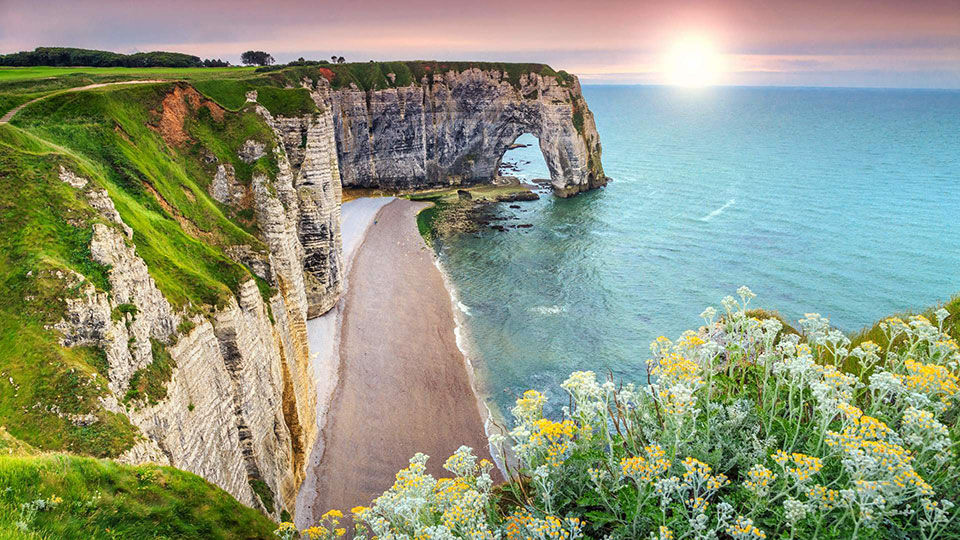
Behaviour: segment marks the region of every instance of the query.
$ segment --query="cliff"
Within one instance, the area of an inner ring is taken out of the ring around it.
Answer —
[[[601,162],[601,145],[592,114],[583,98],[577,77],[543,67],[540,71],[512,72],[500,65],[441,63],[391,63],[381,68],[388,80],[396,82],[399,69],[410,68],[415,76],[408,85],[365,89],[353,83],[335,90],[332,100],[341,177],[345,187],[409,188],[489,182],[495,178],[504,152],[521,134],[530,133],[537,137],[557,196],[568,196],[604,185],[607,181]]]
[[[492,180],[506,147],[525,131],[538,135],[558,194],[566,196],[604,184],[599,139],[576,78],[540,65],[395,63],[290,68],[223,78],[79,88],[57,92],[75,80],[18,83],[15,103],[30,103],[0,127],[0,420],[16,439],[40,449],[106,457],[129,463],[155,462],[191,471],[275,518],[292,510],[304,473],[306,454],[317,440],[317,377],[336,372],[336,366],[312,366],[305,322],[335,306],[343,290],[340,220],[341,185],[391,188],[476,183]]]
[[[316,439],[316,387],[306,337],[306,318],[329,309],[340,296],[340,189],[331,114],[298,89],[287,92],[297,107],[277,107],[276,92],[267,100],[274,112],[256,102],[255,94],[238,111],[228,111],[185,84],[163,84],[49,98],[16,118],[20,128],[3,127],[0,150],[9,197],[2,206],[4,222],[19,225],[2,229],[5,256],[14,263],[4,282],[35,293],[18,294],[19,313],[3,309],[24,330],[29,328],[24,312],[37,314],[36,363],[17,364],[13,357],[0,358],[5,388],[0,393],[0,414],[15,436],[42,448],[108,456],[127,463],[156,462],[199,474],[246,504],[278,518],[282,510],[293,511],[296,494],[303,479],[305,455]],[[77,394],[77,403],[63,397]]]

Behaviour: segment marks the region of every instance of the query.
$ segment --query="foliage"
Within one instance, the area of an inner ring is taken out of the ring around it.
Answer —
[[[224,61],[220,59],[203,59],[202,63],[204,67],[229,67],[230,65],[229,61]]]
[[[241,54],[241,60],[244,65],[253,65],[264,66],[272,64],[275,62],[274,58],[266,52],[262,51],[257,51],[249,50],[251,51],[246,51]]]
[[[146,366],[134,372],[129,381],[129,388],[124,398],[124,402],[145,402],[150,405],[154,405],[167,396],[166,384],[170,381],[175,363],[165,346],[155,339],[150,338],[151,346],[152,362]]]
[[[269,486],[261,479],[257,478],[253,478],[249,480],[251,488],[261,501],[268,512],[273,514],[275,505],[273,493]]]
[[[43,538],[79,538],[102,539],[125,538],[272,538],[273,523],[260,513],[241,504],[227,493],[193,474],[168,467],[151,465],[127,466],[110,461],[63,455],[33,456],[0,457],[0,538],[24,539]]]
[[[575,372],[561,385],[571,400],[558,421],[543,417],[546,397],[533,389],[524,393],[512,411],[516,424],[509,434],[516,465],[510,471],[510,482],[492,494],[480,488],[477,507],[449,514],[466,517],[467,528],[449,520],[438,487],[471,479],[454,465],[455,478],[435,480],[422,472],[426,456],[419,455],[397,477],[397,483],[368,508],[359,508],[357,538],[393,538],[422,535],[434,538],[686,538],[691,539],[834,538],[960,538],[955,502],[960,490],[957,454],[960,383],[956,323],[960,315],[960,302],[954,301],[927,316],[891,317],[877,324],[887,346],[864,340],[857,345],[818,314],[808,314],[798,322],[802,333],[787,332],[776,316],[747,309],[754,293],[742,286],[739,299],[724,298],[721,318],[713,307],[703,311],[704,326],[673,341],[662,336],[652,343],[645,385],[599,382],[593,372]],[[469,462],[469,449],[462,448],[448,463]],[[493,435],[490,443],[503,449],[507,438]]]
[[[156,52],[137,53],[129,55],[107,51],[75,48],[55,47],[39,47],[32,51],[24,51],[0,56],[0,65],[7,66],[80,66],[103,67],[204,67],[199,57],[180,53],[156,51]]]

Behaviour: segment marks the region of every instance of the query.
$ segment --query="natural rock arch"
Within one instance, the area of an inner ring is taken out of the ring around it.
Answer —
[[[336,130],[341,179],[345,187],[405,188],[490,182],[494,177],[504,152],[522,133],[530,133],[537,137],[550,173],[554,192],[564,197],[604,185],[607,180],[601,164],[601,146],[592,114],[582,96],[578,80],[573,75],[562,78],[531,73],[522,75],[515,85],[502,71],[471,68],[461,72],[438,73],[416,85],[372,91],[345,88],[333,92],[331,102]]]

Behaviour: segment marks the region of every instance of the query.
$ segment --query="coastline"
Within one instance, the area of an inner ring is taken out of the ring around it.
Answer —
[[[507,478],[507,469],[502,457],[490,443],[489,439],[500,421],[502,428],[495,433],[507,436],[506,422],[502,415],[497,415],[488,403],[488,392],[483,391],[484,386],[469,345],[469,328],[465,320],[469,313],[469,307],[460,301],[456,288],[438,256],[435,256],[434,262],[443,279],[444,285],[450,297],[455,326],[454,330],[456,343],[461,354],[469,377],[471,387],[484,423],[484,432],[488,441],[487,449],[502,477]]]
[[[344,205],[345,294],[335,309],[307,324],[318,382],[318,423],[322,433],[310,454],[307,476],[297,498],[296,523],[304,527],[316,521],[323,512],[334,507],[341,510],[367,503],[392,485],[396,471],[406,466],[410,457],[419,450],[431,456],[427,469],[436,476],[445,475],[441,465],[462,443],[472,447],[479,456],[493,460],[486,435],[492,418],[477,390],[474,371],[461,342],[461,324],[453,290],[435,255],[417,231],[416,214],[426,205],[406,200],[358,199]],[[361,201],[379,201],[375,213],[370,206],[350,228],[346,224],[358,214],[352,206]]]

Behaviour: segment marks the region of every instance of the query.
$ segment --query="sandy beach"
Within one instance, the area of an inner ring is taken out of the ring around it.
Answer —
[[[359,199],[344,205],[344,252],[348,267],[346,293],[337,308],[321,318],[310,321],[311,351],[319,365],[340,365],[332,385],[328,376],[323,385],[334,395],[327,410],[318,411],[322,434],[313,454],[298,503],[297,524],[308,524],[329,508],[346,509],[367,503],[391,486],[396,472],[418,451],[431,456],[428,469],[435,475],[445,475],[441,465],[462,443],[474,448],[478,454],[489,459],[483,416],[471,385],[471,375],[455,339],[455,322],[451,301],[433,254],[417,231],[415,215],[425,204],[404,200]]]

